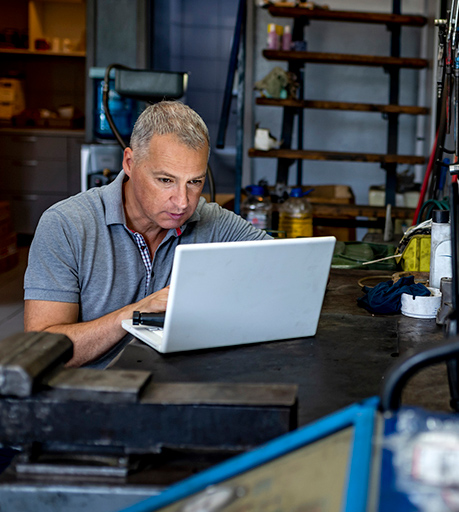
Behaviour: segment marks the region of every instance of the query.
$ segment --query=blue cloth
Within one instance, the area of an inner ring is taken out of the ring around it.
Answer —
[[[414,283],[414,276],[400,278],[395,284],[391,280],[380,283],[373,288],[363,287],[363,291],[367,294],[357,299],[357,304],[372,313],[381,314],[395,314],[400,312],[401,308],[401,296],[403,292],[415,296],[428,296],[432,294],[425,285],[418,283]]]

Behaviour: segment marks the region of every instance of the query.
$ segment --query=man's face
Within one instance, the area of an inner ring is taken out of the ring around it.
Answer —
[[[125,150],[123,164],[124,171],[130,178],[125,185],[125,207],[128,218],[138,230],[144,232],[149,229],[161,228],[166,229],[178,228],[191,217],[197,206],[204,184],[207,165],[208,149],[207,145],[203,148],[196,150],[187,147],[173,134],[153,136],[150,142],[148,154],[145,158],[139,160],[129,147]]]

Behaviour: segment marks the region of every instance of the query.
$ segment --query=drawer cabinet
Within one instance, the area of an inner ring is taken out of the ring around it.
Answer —
[[[7,159],[2,160],[1,183],[1,187],[4,192],[25,193],[59,193],[65,196],[68,190],[67,181],[66,162],[35,160],[12,160]]]
[[[64,131],[54,130],[26,130],[2,129],[0,133],[0,199],[9,201],[11,205],[12,217],[14,229],[17,233],[26,234],[33,234],[39,219],[44,210],[53,204],[80,191],[80,181],[79,177],[80,167],[80,146],[84,139],[83,131],[68,130]]]
[[[66,137],[56,136],[46,136],[26,134],[21,130],[22,135],[18,134],[14,135],[0,135],[0,157],[10,157],[14,159],[32,159],[55,160],[67,160],[67,150]]]

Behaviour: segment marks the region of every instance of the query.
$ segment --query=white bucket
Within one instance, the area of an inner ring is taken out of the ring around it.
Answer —
[[[401,294],[401,311],[403,315],[415,318],[436,318],[437,311],[441,305],[441,293],[439,289],[435,288],[427,288],[431,291],[431,296],[415,296],[405,293]]]

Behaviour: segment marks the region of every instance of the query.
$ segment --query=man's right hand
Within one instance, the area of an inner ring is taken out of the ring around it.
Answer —
[[[169,286],[166,287],[146,297],[135,303],[128,306],[121,311],[128,309],[130,312],[130,316],[121,319],[125,319],[132,318],[132,314],[134,311],[147,312],[161,313],[166,311],[167,304],[169,292]]]

